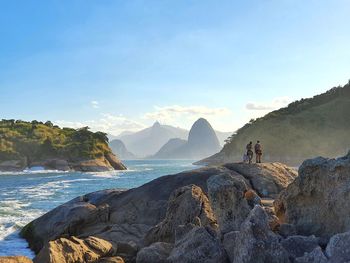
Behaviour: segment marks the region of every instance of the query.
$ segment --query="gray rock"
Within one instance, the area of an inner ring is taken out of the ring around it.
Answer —
[[[280,224],[278,231],[278,232],[281,236],[285,238],[289,236],[297,235],[297,232],[295,226],[291,224],[289,224],[283,223],[285,224]]]
[[[221,233],[224,234],[238,229],[249,213],[251,209],[244,197],[244,191],[247,190],[247,186],[243,180],[239,178],[227,173],[216,175],[209,178],[207,182],[208,190],[208,194],[211,206],[217,219]]]
[[[156,242],[151,245],[140,250],[137,255],[136,262],[137,263],[153,263],[155,262],[160,263],[168,263],[167,259],[169,255],[173,248],[173,244],[161,242]]]
[[[306,253],[301,257],[296,258],[294,262],[297,263],[328,263],[326,256],[323,253],[321,247],[316,247],[312,252],[308,253]]]
[[[280,195],[274,204],[276,213],[282,222],[296,225],[298,234],[307,235],[315,235],[321,237],[330,237],[335,234],[345,232],[350,230],[350,204],[349,200],[350,194],[350,152],[347,156],[336,159],[327,159],[320,157],[305,161],[299,169],[299,175]]]
[[[287,251],[281,246],[279,237],[271,231],[268,222],[268,218],[263,208],[259,206],[255,206],[253,210],[250,213],[247,219],[243,222],[240,231],[235,231],[225,234],[223,242],[231,263],[288,263],[290,262]]]
[[[188,223],[192,223],[198,225],[208,226],[217,229],[217,225],[215,217],[209,204],[209,200],[203,192],[200,187],[193,185],[188,185],[175,190],[170,197],[168,203],[168,207],[165,219],[160,223],[151,229],[147,234],[145,238],[145,245],[160,241],[164,242],[173,243],[175,240],[175,230],[177,226]]]
[[[307,236],[309,237],[303,236],[290,236],[281,242],[282,245],[292,258],[302,257],[305,253],[309,253],[313,251],[315,248],[319,247],[318,240],[315,236]]]
[[[227,262],[227,257],[225,251],[216,235],[209,229],[202,227],[195,227],[186,235],[182,238],[176,241],[174,248],[167,260],[171,263],[215,263],[220,262],[224,263]]]
[[[163,176],[138,188],[131,189],[127,191],[122,191],[118,189],[100,191],[76,198],[54,209],[30,223],[23,229],[21,233],[26,239],[33,250],[38,253],[45,243],[50,240],[54,240],[62,236],[71,235],[81,236],[88,232],[93,232],[99,236],[110,229],[112,225],[118,225],[122,227],[127,231],[127,225],[134,226],[147,225],[149,228],[159,223],[165,218],[167,207],[167,202],[171,193],[176,189],[188,185],[193,184],[198,185],[206,194],[207,190],[206,180],[213,175],[229,171],[225,168],[219,167],[211,167],[180,173],[175,175]],[[101,233],[97,233],[98,228]]]
[[[330,238],[330,240],[326,248],[326,254],[329,259],[329,263],[342,263],[349,262],[350,260],[350,232],[346,232],[346,233],[337,234]]]
[[[262,197],[268,197],[273,198],[277,197],[279,193],[289,185],[297,176],[297,171],[291,168],[284,164],[280,163],[264,163],[258,164],[236,163],[225,164],[225,167],[238,173],[245,177],[250,182],[253,189]]]

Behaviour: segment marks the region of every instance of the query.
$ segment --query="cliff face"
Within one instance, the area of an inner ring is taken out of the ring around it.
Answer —
[[[108,141],[106,134],[99,132],[93,133],[86,128],[76,129],[64,128],[62,129],[49,122],[44,123],[36,121],[28,122],[17,120],[2,120],[0,123],[0,171],[20,171],[26,168],[37,166],[41,166],[47,169],[87,171],[103,171],[117,169],[127,169],[116,157],[112,152],[108,145]]]
[[[202,161],[201,164],[216,164],[235,161],[240,161],[245,150],[245,145],[250,141],[261,140],[263,147],[263,159],[266,161],[277,161],[286,163],[294,166],[300,165],[303,160],[316,156],[340,156],[345,154],[350,145],[350,139],[349,135],[350,127],[350,89],[350,82],[346,86],[334,88],[320,95],[294,102],[284,108],[272,112],[263,117],[250,122],[233,134],[228,142],[220,152]]]
[[[220,144],[215,132],[208,121],[202,118],[200,118],[195,122],[191,128],[187,141],[181,140],[172,140],[162,147],[161,150],[152,158],[167,159],[199,159],[212,154],[220,150],[221,148]]]

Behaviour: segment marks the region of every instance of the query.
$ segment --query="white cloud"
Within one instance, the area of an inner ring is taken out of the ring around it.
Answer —
[[[99,102],[94,100],[92,101],[91,102],[91,106],[96,109],[100,108],[99,107]]]
[[[246,108],[247,110],[262,111],[269,111],[281,108],[287,106],[292,100],[288,97],[278,97],[269,102],[250,102],[246,104]]]
[[[55,121],[55,125],[56,124],[62,127],[80,128],[82,127],[89,126],[92,131],[100,131],[115,135],[117,135],[123,131],[137,131],[141,129],[145,128],[145,125],[136,121],[132,120],[121,115],[105,114],[101,114],[101,118],[94,120],[90,120],[78,122],[71,121],[59,120]]]
[[[163,107],[155,106],[155,111],[144,114],[144,118],[147,119],[158,120],[167,123],[173,122],[177,119],[181,118],[185,118],[191,120],[201,117],[218,117],[231,114],[231,111],[226,108],[211,108],[203,106],[185,106],[173,105],[171,106],[167,106]]]

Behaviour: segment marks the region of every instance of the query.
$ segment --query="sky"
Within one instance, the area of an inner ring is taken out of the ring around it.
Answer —
[[[162,123],[189,129],[194,121],[200,117],[207,118],[215,129],[223,131],[234,131],[253,118],[260,117],[272,110],[285,106],[292,101],[316,95],[336,86],[346,84],[350,78],[350,30],[349,23],[350,1],[346,0],[223,0],[219,1],[209,0],[126,0],[55,0],[45,1],[1,0],[0,8],[0,118],[12,119],[51,121],[62,126],[80,127],[86,126],[116,135],[125,130],[136,131],[148,126],[157,120]]]

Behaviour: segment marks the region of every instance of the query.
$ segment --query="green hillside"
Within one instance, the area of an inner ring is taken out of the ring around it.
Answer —
[[[49,121],[45,123],[35,121],[29,122],[18,120],[2,120],[0,123],[0,161],[15,160],[25,159],[28,164],[50,158],[61,158],[68,161],[79,161],[84,160],[99,159],[111,154],[111,151],[108,145],[108,139],[105,133],[99,132],[90,132],[87,127],[79,129],[63,128],[54,125]]]
[[[298,164],[304,159],[316,156],[327,156],[331,157],[343,155],[350,149],[350,80],[349,83],[342,87],[336,87],[320,95],[315,96],[312,98],[299,100],[292,103],[286,107],[272,112],[245,125],[229,138],[221,152],[202,161],[205,163],[215,163],[241,160],[245,149],[245,145],[250,141],[261,140],[264,151],[264,160],[269,161],[280,161],[292,164]]]

